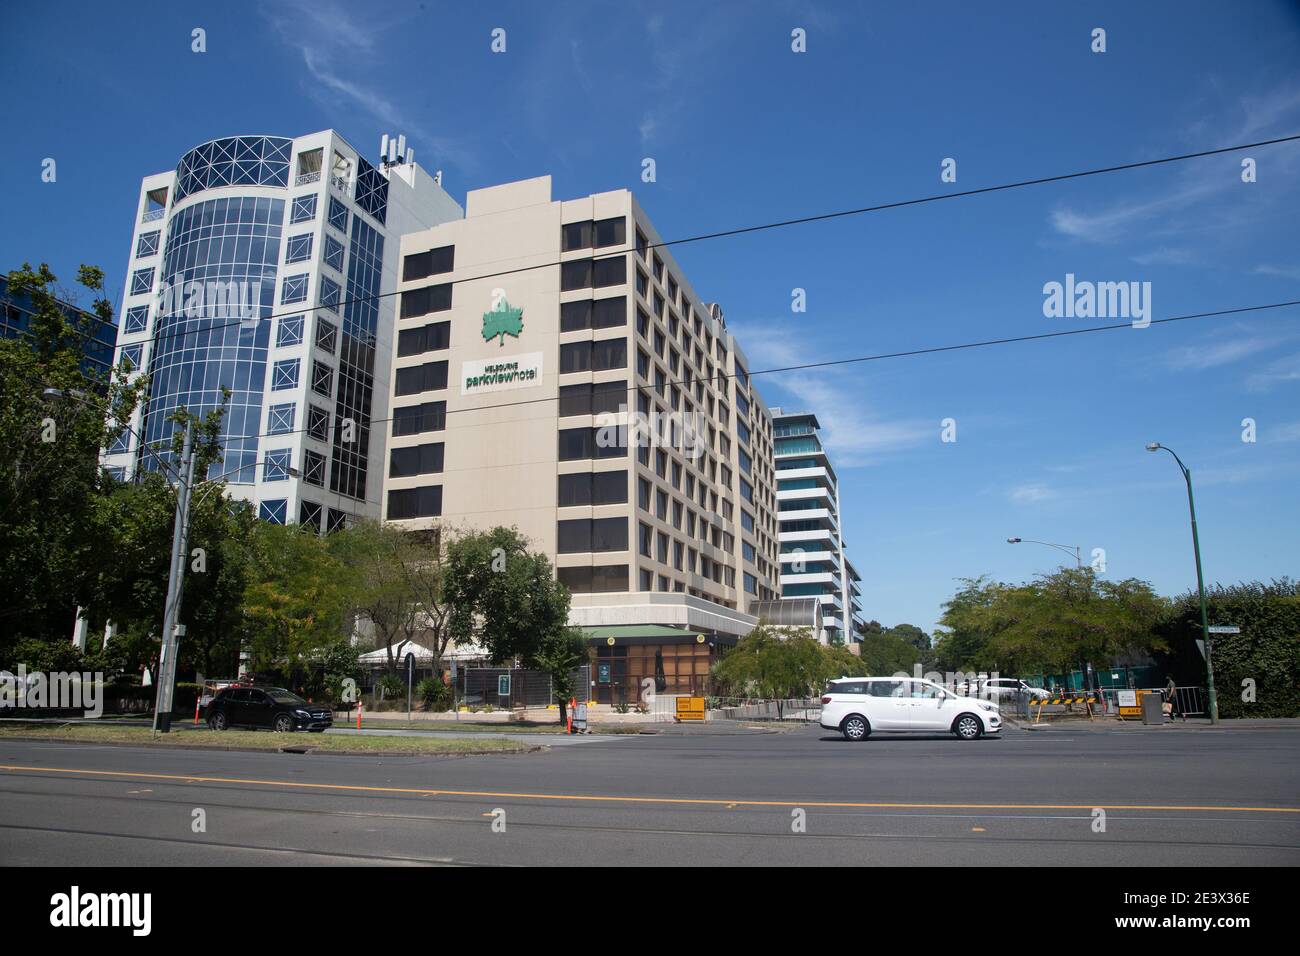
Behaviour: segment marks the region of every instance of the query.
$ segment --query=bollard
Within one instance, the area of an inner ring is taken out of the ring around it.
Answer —
[[[356,729],[360,731],[361,726],[363,703],[359,698],[357,704],[357,716]]]
[[[200,722],[201,694],[200,696],[196,697],[196,706],[194,718],[194,725],[198,726]]]

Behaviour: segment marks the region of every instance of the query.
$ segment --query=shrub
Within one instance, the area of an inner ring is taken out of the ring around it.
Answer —
[[[418,683],[415,693],[426,711],[442,711],[447,709],[451,706],[452,698],[451,688],[438,677],[426,677]]]

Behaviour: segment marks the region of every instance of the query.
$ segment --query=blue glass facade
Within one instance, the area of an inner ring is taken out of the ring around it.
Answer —
[[[117,326],[102,321],[95,315],[64,303],[63,311],[70,321],[82,334],[84,355],[82,370],[89,378],[106,378],[112,365],[117,335]],[[22,338],[28,335],[34,307],[29,297],[10,294],[7,275],[0,272],[0,338]]]
[[[384,237],[359,217],[353,217],[348,268],[348,287],[339,352],[338,385],[336,397],[336,421],[352,420],[355,424],[355,441],[346,443],[344,430],[336,426],[333,444],[330,482],[331,490],[358,500],[366,500],[370,422],[374,385],[375,346],[379,308],[377,297],[380,291]]]
[[[174,423],[168,418],[180,405],[201,415],[223,404],[222,387],[232,392],[223,428],[225,460],[212,471],[226,474],[231,482],[252,483],[255,479],[270,322],[285,210],[283,199],[231,197],[206,200],[180,210],[171,219],[164,254],[162,281],[172,289],[185,289],[188,282],[244,282],[255,317],[240,314],[241,309],[206,306],[198,316],[185,308],[188,298],[164,299],[154,328],[150,394],[144,413],[144,438],[157,450],[169,456]],[[158,467],[150,455],[138,457],[142,468]]]

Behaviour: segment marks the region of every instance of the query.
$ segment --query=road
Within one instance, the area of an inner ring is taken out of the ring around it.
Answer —
[[[530,754],[448,758],[215,752],[0,740],[0,859],[9,865],[446,864],[474,865],[583,864],[833,864],[1288,865],[1300,864],[1300,732],[1293,728],[1026,732],[1010,729],[1000,738],[964,743],[949,737],[878,737],[853,745],[812,726],[781,733],[609,737]],[[207,829],[193,832],[201,808]]]

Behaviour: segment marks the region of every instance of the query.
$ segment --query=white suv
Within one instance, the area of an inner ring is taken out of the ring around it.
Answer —
[[[950,732],[964,740],[973,740],[984,734],[998,734],[1002,728],[998,704],[988,701],[957,696],[934,683],[922,679],[887,677],[846,678],[830,681],[823,698],[820,723],[823,728],[840,731],[850,741],[863,740],[873,732]]]

